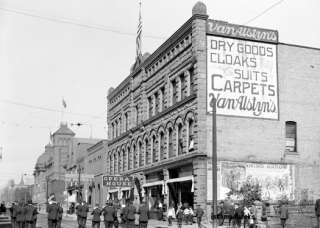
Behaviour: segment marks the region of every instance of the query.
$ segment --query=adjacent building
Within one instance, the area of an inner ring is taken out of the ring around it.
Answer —
[[[97,203],[101,206],[105,204],[107,197],[106,199],[105,189],[102,182],[103,177],[106,173],[106,167],[107,161],[106,163],[107,145],[108,140],[101,140],[87,149],[87,174],[92,175],[93,175],[93,178],[90,183],[87,190],[88,192],[88,202],[93,208]]]
[[[45,204],[47,201],[48,195],[54,193],[57,201],[62,203],[67,208],[69,208],[71,204],[83,200],[88,201],[89,196],[88,189],[93,179],[93,175],[87,175],[87,149],[100,141],[100,139],[80,138],[75,137],[75,133],[68,127],[66,123],[61,123],[59,129],[51,135],[50,143],[45,146],[45,152],[40,155],[35,166],[34,174],[35,184],[33,201],[40,204]]]
[[[191,18],[187,21],[152,54],[146,54],[134,64],[129,75],[115,88],[111,88],[108,93],[108,134],[107,175],[134,176],[134,188],[108,188],[106,194],[108,198],[147,200],[150,209],[155,211],[161,205],[185,203],[192,206],[201,205],[209,213],[211,209],[212,197],[212,106],[216,106],[218,168],[218,199],[224,199],[231,189],[237,189],[246,181],[251,181],[261,184],[263,192],[263,199],[271,201],[286,198],[293,200],[307,199],[312,200],[320,197],[320,105],[320,94],[317,89],[320,85],[320,49],[282,43],[278,42],[278,31],[245,26],[209,19],[205,5],[199,1],[193,8]]]

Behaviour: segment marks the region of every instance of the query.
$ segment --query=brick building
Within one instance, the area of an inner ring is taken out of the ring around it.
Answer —
[[[320,84],[320,49],[280,43],[277,31],[241,26],[208,19],[205,5],[199,2],[192,8],[192,17],[185,23],[151,55],[144,54],[141,64],[138,60],[131,69],[131,73],[115,88],[108,91],[108,134],[107,175],[131,175],[135,177],[133,193],[135,199],[146,199],[151,210],[158,208],[159,204],[180,203],[199,204],[209,212],[212,195],[211,157],[212,153],[212,117],[209,113],[210,97],[213,93],[217,98],[218,192],[218,198],[222,200],[230,189],[237,188],[246,180],[257,181],[263,186],[263,199],[274,200],[284,197],[294,200],[305,198],[312,200],[320,194],[320,133],[320,122],[319,109],[320,93],[316,92]],[[129,189],[115,189],[109,188],[108,197],[128,198]],[[234,101],[237,93],[246,95],[245,99]],[[236,76],[240,80],[224,80],[223,74],[231,77]],[[245,105],[237,105],[235,101]]]

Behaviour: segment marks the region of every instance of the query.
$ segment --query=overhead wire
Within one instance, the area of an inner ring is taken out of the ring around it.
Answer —
[[[0,99],[0,102],[10,104],[24,107],[32,109],[36,109],[45,111],[52,112],[61,113],[62,111],[57,109],[45,107],[43,106],[38,106],[24,103],[10,100],[4,99]],[[72,115],[82,116],[89,117],[95,119],[106,119],[105,117],[101,116],[94,115],[81,113],[71,112],[66,111],[64,113]]]
[[[258,14],[254,17],[243,23],[245,25],[249,24],[250,23],[258,18],[262,16],[269,11],[275,7],[283,2],[285,0],[281,0],[279,1],[278,1],[273,4],[264,10],[260,13]]]
[[[68,24],[76,26],[84,27],[85,28],[92,29],[109,32],[121,35],[133,36],[137,36],[135,32],[128,32],[120,30],[115,28],[107,27],[103,25],[93,24],[87,24],[77,21],[73,19],[61,18],[57,18],[39,15],[29,11],[25,11],[9,8],[0,7],[0,10],[5,12],[17,14],[26,16],[40,19],[58,23]],[[144,38],[156,39],[160,39],[162,40],[167,39],[164,37],[152,35],[144,35]]]

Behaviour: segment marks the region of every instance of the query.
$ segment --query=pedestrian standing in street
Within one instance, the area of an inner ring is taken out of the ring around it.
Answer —
[[[175,217],[176,214],[175,211],[173,204],[170,204],[170,205],[167,212],[168,222],[168,226],[171,226],[172,225],[172,221]]]
[[[127,223],[128,219],[127,220],[128,210],[128,203],[126,202],[124,206],[123,208],[122,206],[121,212],[121,216],[122,228],[126,228],[128,227]]]
[[[16,217],[17,227],[20,228],[24,228],[25,216],[25,209],[23,203],[20,201],[17,207]]]
[[[106,207],[104,207],[103,212],[105,228],[112,228],[114,224],[115,212],[115,210],[110,201],[108,201]]]
[[[235,224],[237,228],[240,228],[241,226],[243,215],[243,209],[240,207],[238,203],[236,203],[235,206],[234,214],[234,218]]]
[[[17,210],[17,206],[16,202],[13,202],[12,205],[9,210],[10,211],[10,215],[11,219],[12,228],[16,228],[17,224],[16,223]]]
[[[99,204],[96,204],[91,214],[92,216],[93,214],[92,221],[92,228],[100,228],[101,217],[102,211],[99,207]]]
[[[35,216],[37,216],[37,212],[38,214],[36,207],[34,206],[33,205],[31,200],[28,200],[28,203],[25,208],[25,216],[26,224],[26,228],[34,228],[35,226],[34,221],[35,223]]]
[[[317,199],[315,205],[315,214],[317,221],[317,228],[320,228],[320,199]]]
[[[81,228],[82,221],[81,220],[81,216],[82,204],[80,203],[76,205],[75,210],[76,208],[76,213],[78,225],[79,228]]]
[[[118,201],[114,201],[113,206],[115,211],[114,220],[114,228],[118,228],[119,227],[120,219],[121,221],[120,215],[121,217],[120,213],[121,215],[120,210],[120,202]]]
[[[48,215],[48,228],[57,228],[58,220],[59,207],[54,197],[52,198],[51,198],[47,209]]]
[[[184,221],[187,226],[189,222],[189,206],[188,205],[184,208],[183,213]]]
[[[202,218],[204,214],[204,212],[200,205],[197,205],[196,212],[195,210],[195,215],[197,219],[198,228],[201,228],[202,226],[201,224]]]
[[[135,220],[136,208],[134,207],[132,202],[131,201],[129,202],[127,217],[127,228],[135,228]]]
[[[86,226],[87,217],[89,210],[89,208],[85,201],[82,201],[82,204],[80,212],[81,222],[81,228],[85,228]]]
[[[143,202],[141,206],[140,206],[138,210],[139,218],[139,228],[147,228],[148,224],[149,216],[149,212],[146,202]]]
[[[182,224],[184,216],[184,211],[181,205],[178,207],[177,213],[176,211],[176,216],[177,220],[178,228],[182,228]]]
[[[280,211],[279,209],[281,224],[282,228],[285,228],[286,226],[286,222],[289,217],[289,214],[287,204],[283,202],[282,204],[281,202]]]
[[[60,202],[59,204],[58,202],[58,215],[57,224],[57,228],[61,228],[62,219],[63,215],[63,209]]]
[[[243,209],[243,213],[244,217],[243,215],[244,220],[243,224],[244,226],[242,227],[246,228],[246,226],[247,224],[249,228],[250,211],[247,207],[246,205]]]

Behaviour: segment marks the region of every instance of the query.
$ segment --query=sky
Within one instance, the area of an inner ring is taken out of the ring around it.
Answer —
[[[77,137],[107,138],[106,126],[107,92],[110,87],[115,87],[128,75],[135,58],[135,35],[138,21],[139,7],[138,0],[34,0],[0,0],[0,147],[2,147],[3,158],[0,162],[0,187],[6,184],[10,178],[18,182],[23,174],[31,176],[38,156],[44,152],[44,147],[49,141],[50,132],[57,130],[61,120],[66,121]],[[320,48],[320,1],[316,0],[266,0],[262,1],[250,0],[202,0],[207,6],[208,15],[212,19],[227,21],[233,23],[278,30],[280,42]],[[197,0],[142,0],[142,16],[143,24],[142,51],[151,53],[158,47],[190,17],[192,8]],[[62,98],[66,101],[67,108],[62,116]],[[79,127],[70,125],[78,122],[85,123]]]

